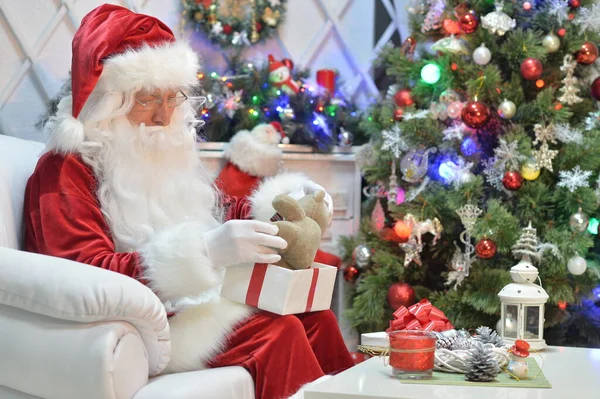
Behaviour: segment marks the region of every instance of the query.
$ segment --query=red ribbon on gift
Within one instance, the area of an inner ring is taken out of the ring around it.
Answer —
[[[443,312],[434,306],[426,299],[422,299],[419,303],[413,305],[408,308],[401,306],[393,313],[394,319],[390,323],[388,331],[405,330],[421,330],[442,332],[446,330],[453,329],[453,326]]]
[[[246,296],[245,303],[250,306],[258,307],[259,300],[268,267],[268,264],[255,264],[251,276]],[[311,284],[309,289],[305,312],[310,312],[312,308],[319,274],[319,268],[312,268],[312,277]]]

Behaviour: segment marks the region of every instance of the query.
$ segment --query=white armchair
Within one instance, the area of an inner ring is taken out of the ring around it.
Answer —
[[[62,259],[20,251],[22,232],[22,209],[25,184],[43,148],[41,144],[0,135],[0,397],[4,399],[71,399],[126,399],[254,398],[254,385],[250,374],[240,367],[229,367],[177,374],[159,375],[169,361],[170,348],[169,327],[164,307],[152,291],[134,279],[115,273]]]

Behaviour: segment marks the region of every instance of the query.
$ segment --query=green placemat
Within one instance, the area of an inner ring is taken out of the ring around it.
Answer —
[[[510,377],[507,372],[502,372],[496,377],[496,381],[486,382],[477,382],[465,381],[465,374],[450,373],[434,371],[431,379],[425,380],[420,380],[402,379],[402,384],[417,384],[440,385],[482,386],[497,387],[532,388],[551,388],[551,385],[544,375],[536,361],[532,358],[528,358],[527,361],[529,368],[528,374],[530,378],[518,381]]]

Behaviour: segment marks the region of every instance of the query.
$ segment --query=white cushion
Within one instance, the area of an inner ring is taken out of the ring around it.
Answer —
[[[42,143],[24,140],[0,134],[0,245],[12,248],[22,248],[23,232],[23,207],[24,193],[27,181],[31,175],[40,156],[45,151]]]
[[[250,374],[244,368],[235,366],[218,368],[159,376],[153,379],[135,395],[133,399],[239,399],[254,399],[254,384]]]
[[[0,247],[0,304],[61,320],[89,323],[100,321],[125,321],[135,326],[143,340],[149,356],[149,375],[156,375],[166,367],[170,356],[170,341],[169,328],[164,307],[156,295],[147,287],[130,277],[95,267],[63,259]]]

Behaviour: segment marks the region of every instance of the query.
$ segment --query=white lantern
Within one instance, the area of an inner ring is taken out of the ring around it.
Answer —
[[[538,269],[527,260],[523,260],[518,264],[512,267],[510,272],[513,282],[505,286],[498,294],[501,302],[500,334],[507,344],[512,346],[516,340],[522,339],[528,342],[533,350],[542,350],[548,346],[543,338],[544,316],[544,307],[549,297],[545,290],[539,285],[535,284],[538,277]]]

